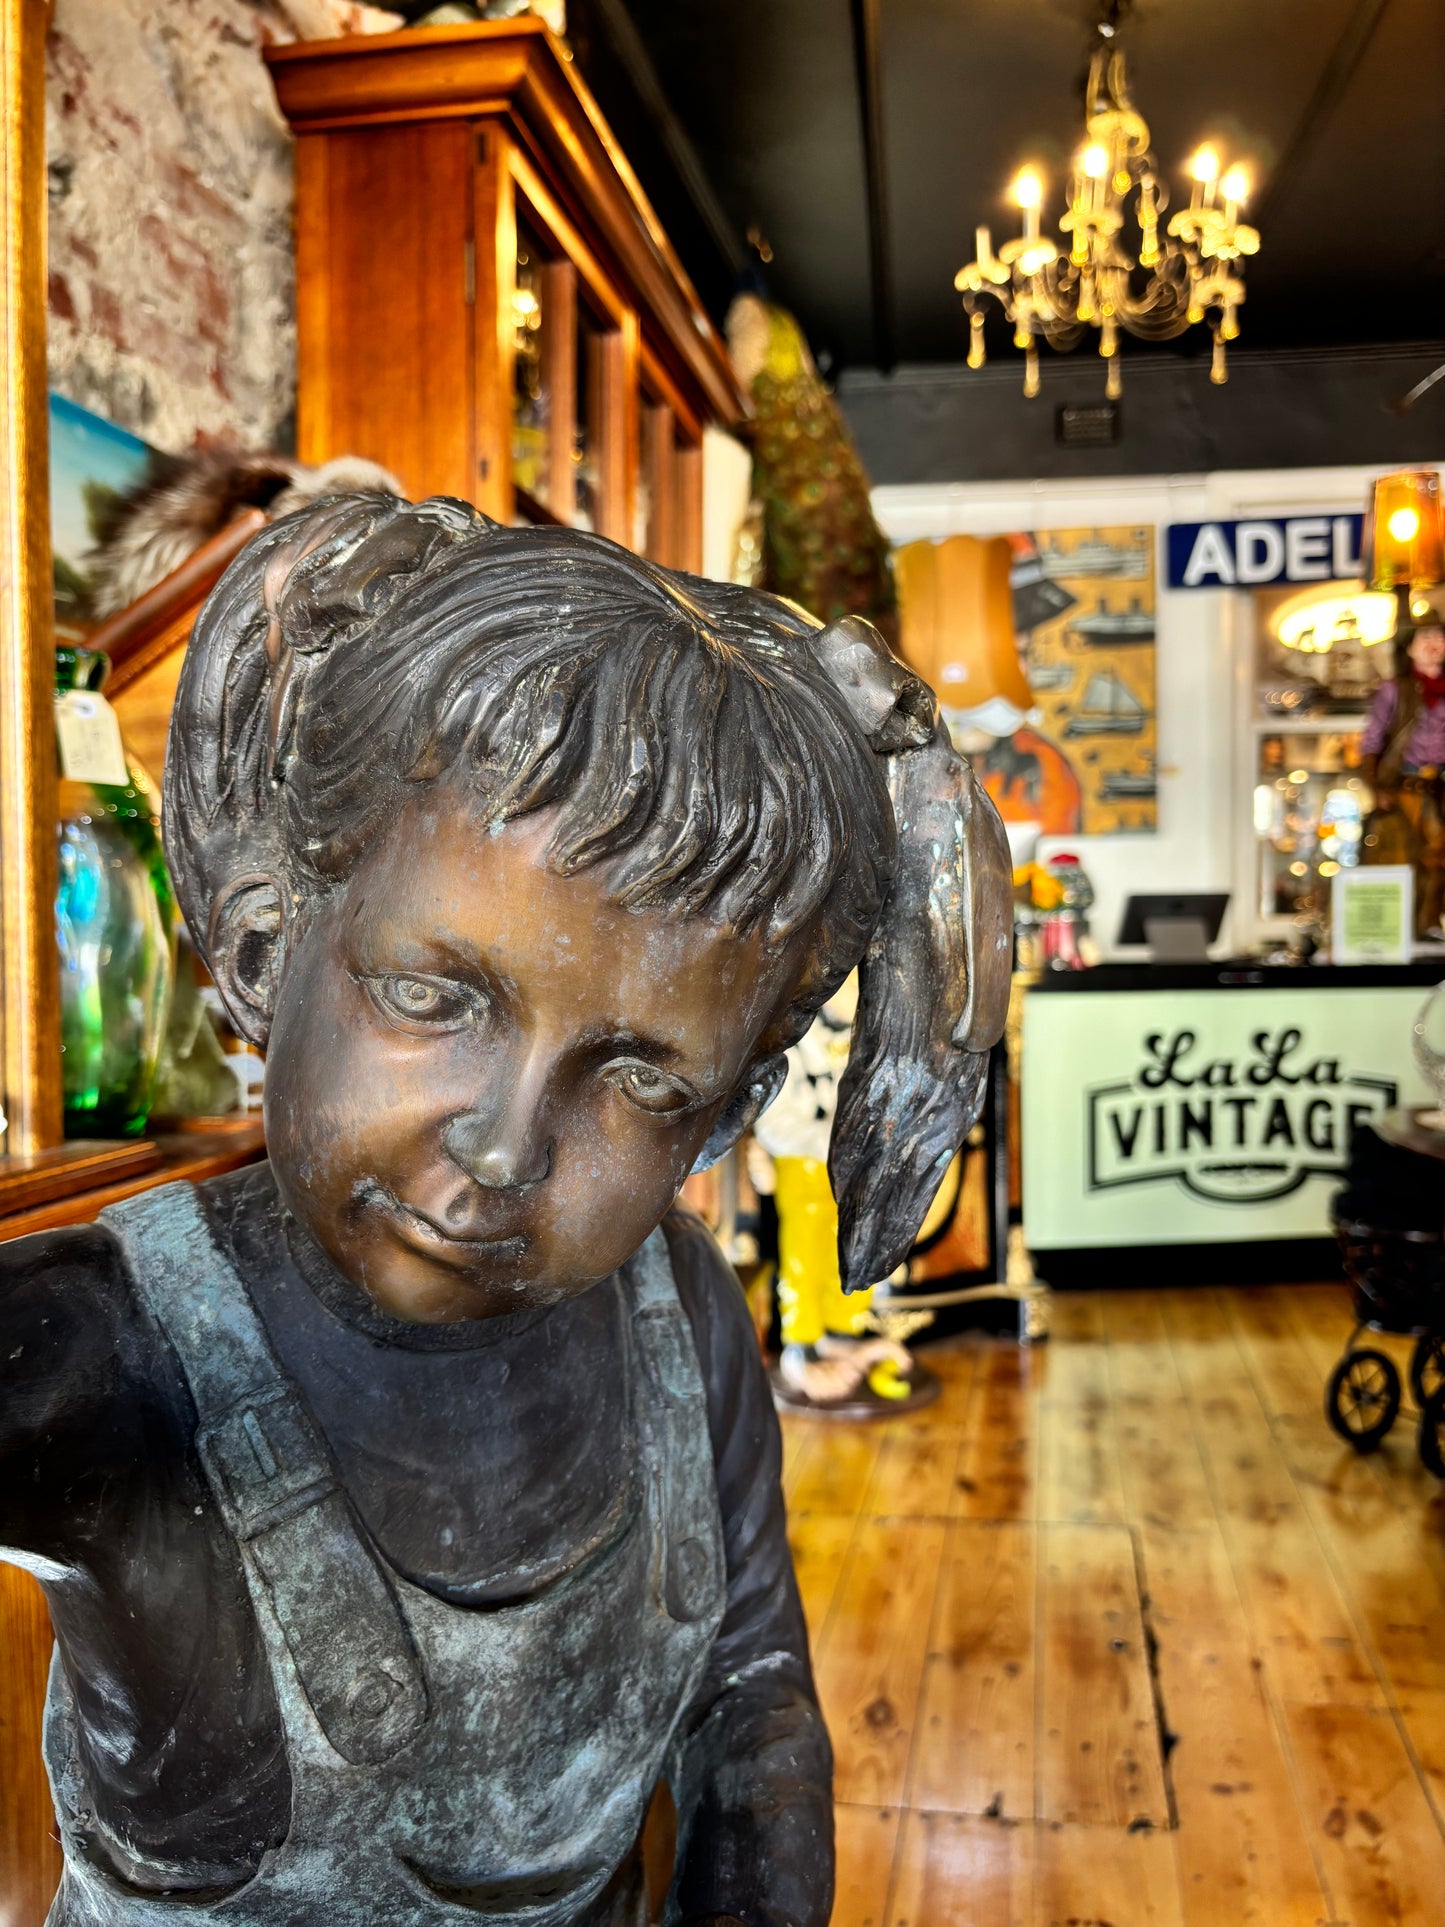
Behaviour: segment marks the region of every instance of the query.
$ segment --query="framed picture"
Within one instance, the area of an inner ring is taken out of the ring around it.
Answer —
[[[1410,962],[1413,950],[1414,906],[1414,874],[1409,864],[1341,869],[1332,878],[1332,961],[1337,964]]]
[[[60,641],[82,641],[93,625],[91,565],[94,550],[104,540],[114,508],[151,473],[156,452],[144,441],[52,391],[49,398],[51,515],[57,636]]]

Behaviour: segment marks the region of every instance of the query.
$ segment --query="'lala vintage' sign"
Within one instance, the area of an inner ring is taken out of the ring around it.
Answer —
[[[1331,1234],[1332,1201],[1348,1161],[1352,1123],[1390,1107],[1428,1102],[1431,1094],[1412,1056],[1413,1024],[1426,988],[1402,971],[1397,981],[1359,985],[1353,972],[1261,972],[1257,982],[1158,986],[1145,974],[1093,991],[1090,973],[1070,973],[1065,988],[1042,985],[1024,999],[1021,1109],[1024,1230],[1031,1251],[1324,1238]]]
[[[1387,1077],[1347,1071],[1340,1055],[1309,1051],[1297,1026],[1288,1026],[1255,1032],[1242,1054],[1209,1055],[1191,1029],[1149,1033],[1142,1041],[1138,1067],[1130,1081],[1093,1087],[1088,1093],[1088,1189],[1096,1192],[1172,1179],[1199,1197],[1226,1204],[1251,1204],[1288,1195],[1313,1174],[1341,1171],[1354,1125],[1396,1104],[1398,1086]]]
[[[1355,579],[1360,574],[1361,514],[1335,514],[1177,524],[1166,527],[1168,587],[1199,590]]]

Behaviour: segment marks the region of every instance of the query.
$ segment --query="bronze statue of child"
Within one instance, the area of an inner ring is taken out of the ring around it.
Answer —
[[[833,1147],[845,1280],[867,1284],[898,1262],[978,1104],[985,1050],[1001,1029],[1009,947],[1007,857],[995,815],[937,726],[932,699],[864,623],[816,624],[756,592],[668,574],[591,535],[497,528],[457,502],[364,497],[325,503],[264,531],[230,568],[198,620],[175,709],[166,776],[167,847],[185,914],[236,1024],[266,1052],[267,1164],[197,1186],[174,1184],[0,1252],[0,1545],[44,1583],[57,1635],[45,1744],[65,1855],[57,1927],[447,1927],[587,1927],[643,1921],[637,1841],[651,1792],[666,1777],[679,1813],[668,1922],[824,1927],[832,1901],[831,1767],[784,1530],[777,1427],[742,1294],[703,1226],[673,1203],[688,1171],[724,1153],[777,1090],[785,1051],[854,964],[863,964],[859,1027]]]

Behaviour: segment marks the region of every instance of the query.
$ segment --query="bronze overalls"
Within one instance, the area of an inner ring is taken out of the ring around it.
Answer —
[[[122,1243],[138,1289],[178,1353],[198,1411],[197,1445],[213,1494],[240,1549],[283,1717],[293,1790],[290,1832],[241,1889],[209,1902],[141,1893],[87,1862],[76,1816],[89,1807],[73,1750],[73,1705],[62,1669],[52,1664],[45,1748],[67,1861],[50,1927],[455,1927],[481,1919],[503,1927],[616,1927],[639,1918],[631,1855],[678,1721],[698,1687],[725,1605],[725,1565],[704,1385],[660,1230],[625,1267],[642,1498],[629,1523],[589,1564],[533,1597],[498,1609],[461,1609],[406,1581],[385,1563],[346,1497],[311,1412],[281,1369],[242,1280],[212,1238],[193,1188],[180,1183],[148,1192],[102,1214]],[[597,1636],[622,1624],[630,1638]]]

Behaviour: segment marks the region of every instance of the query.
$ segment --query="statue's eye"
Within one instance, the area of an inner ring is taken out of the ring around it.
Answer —
[[[370,978],[370,989],[385,1014],[408,1022],[452,1026],[466,1022],[475,1014],[476,1001],[465,987],[445,980],[399,975]]]
[[[692,1107],[696,1100],[695,1092],[650,1064],[639,1060],[623,1059],[608,1065],[602,1075],[635,1107],[653,1116],[677,1116]]]

